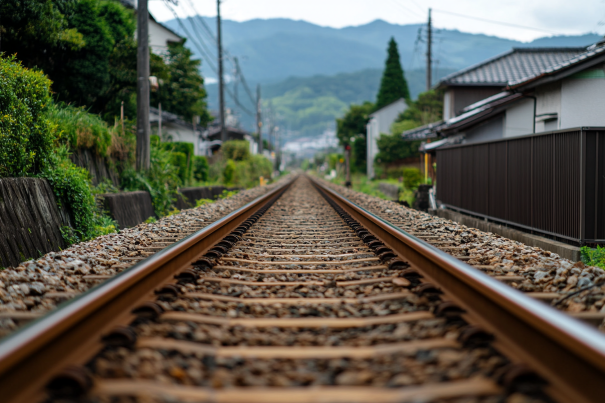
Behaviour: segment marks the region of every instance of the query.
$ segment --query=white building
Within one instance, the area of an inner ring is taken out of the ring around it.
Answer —
[[[392,125],[400,113],[406,110],[408,106],[403,98],[402,98],[376,111],[370,115],[370,119],[367,125],[367,132],[366,136],[367,140],[367,175],[369,179],[373,179],[375,175],[374,166],[374,161],[375,157],[378,153],[377,141],[381,134],[388,134]]]
[[[531,76],[520,78],[508,84],[505,91],[464,108],[461,115],[447,120],[435,131],[442,136],[461,139],[466,143],[482,142],[543,132],[581,127],[605,127],[605,43],[600,43],[575,57]]]

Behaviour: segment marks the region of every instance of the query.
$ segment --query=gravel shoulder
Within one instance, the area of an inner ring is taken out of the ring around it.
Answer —
[[[0,270],[0,337],[5,336],[27,322],[38,317],[55,308],[61,303],[99,284],[179,240],[207,226],[258,197],[291,179],[291,174],[270,185],[244,190],[233,196],[196,208],[183,210],[179,213],[159,219],[156,223],[143,224],[111,234],[98,237],[93,240],[76,244],[62,251],[49,253],[37,259],[25,261],[17,267]]]
[[[587,318],[601,330],[605,331],[605,271],[597,267],[589,267],[580,262],[575,263],[556,254],[493,234],[465,226],[458,223],[402,206],[394,202],[367,195],[320,179],[324,184],[383,219],[452,255],[461,258],[467,263],[489,275],[517,289],[575,316]]]

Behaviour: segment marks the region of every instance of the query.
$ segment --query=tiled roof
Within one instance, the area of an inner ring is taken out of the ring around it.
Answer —
[[[485,85],[504,86],[527,77],[535,76],[552,67],[565,62],[585,52],[587,48],[514,48],[510,51],[470,67],[444,77],[441,81],[440,85]]]
[[[593,45],[583,52],[571,58],[546,68],[541,71],[537,74],[527,75],[511,81],[508,83],[511,88],[533,81],[542,77],[554,74],[580,63],[588,59],[605,54],[605,44],[600,41],[597,45]]]

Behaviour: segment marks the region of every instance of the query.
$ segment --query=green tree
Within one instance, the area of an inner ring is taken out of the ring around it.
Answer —
[[[379,109],[403,97],[406,101],[410,99],[408,86],[404,76],[404,72],[401,66],[399,53],[397,48],[397,44],[393,38],[391,38],[388,48],[388,55],[379,90],[376,103],[376,109]]]
[[[365,170],[367,146],[366,143],[366,126],[369,120],[369,116],[375,108],[373,103],[367,101],[361,105],[350,105],[349,109],[342,118],[337,119],[337,137],[341,146],[352,145],[352,160],[351,162],[352,170],[360,172]]]
[[[394,134],[383,134],[378,138],[377,143],[379,151],[375,158],[378,163],[387,164],[395,162],[414,156],[418,153],[419,141],[407,141],[402,138],[400,133],[396,133]]]
[[[53,56],[58,52],[78,49],[84,46],[83,36],[74,27],[68,27],[68,20],[61,10],[68,10],[73,4],[75,0],[22,0],[18,1],[0,1],[0,22],[1,50],[6,56],[15,55],[25,67],[32,68],[36,67],[45,71],[51,68],[56,61]]]
[[[192,58],[192,52],[184,46],[184,42],[180,43],[172,43],[168,45],[168,51],[165,57],[166,63],[168,70],[168,78],[160,83],[159,90],[151,94],[151,99],[152,105],[162,104],[162,109],[178,115],[189,121],[195,116],[200,116],[200,124],[204,125],[210,121],[210,116],[207,110],[205,99],[207,95],[203,85],[204,81],[199,72],[201,61]]]
[[[408,108],[397,117],[396,122],[400,122],[405,123],[405,130],[411,129],[441,120],[443,115],[443,90],[430,90],[419,94],[417,101],[408,102]]]
[[[75,29],[84,36],[85,45],[80,49],[63,52],[56,55],[57,62],[50,71],[45,71],[54,82],[52,89],[59,100],[74,103],[79,106],[86,105],[91,107],[98,97],[108,89],[110,83],[109,66],[109,57],[115,44],[111,26],[102,18],[101,11],[105,3],[97,0],[78,0],[73,7],[73,13],[69,19],[69,27]]]

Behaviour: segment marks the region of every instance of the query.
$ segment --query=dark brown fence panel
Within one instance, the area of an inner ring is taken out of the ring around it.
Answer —
[[[437,151],[438,171],[437,198],[450,207],[513,225],[580,243],[598,241],[605,244],[605,128],[582,128],[494,141],[485,143],[455,146]]]
[[[554,187],[553,198],[554,202],[553,211],[553,217],[554,233],[561,234],[574,239],[582,239],[581,233],[582,205],[581,207],[583,181],[581,163],[582,165],[581,145],[582,147],[582,136],[580,132],[573,132],[571,133],[559,133],[551,135],[553,139],[555,152],[555,160],[553,165],[554,175]]]
[[[508,141],[507,164],[507,178],[506,182],[507,190],[507,221],[514,222],[526,226],[531,226],[531,148],[532,138]]]
[[[555,201],[553,197],[554,191],[554,178],[553,180],[555,162],[554,151],[554,145],[550,136],[541,136],[533,138],[532,157],[532,188],[533,226],[548,232],[554,232],[554,224],[553,207]]]
[[[506,213],[507,187],[503,185],[506,183],[507,155],[507,142],[498,142],[489,144],[489,159],[488,164],[489,168],[488,187],[489,210],[487,215],[504,220],[507,219]]]

